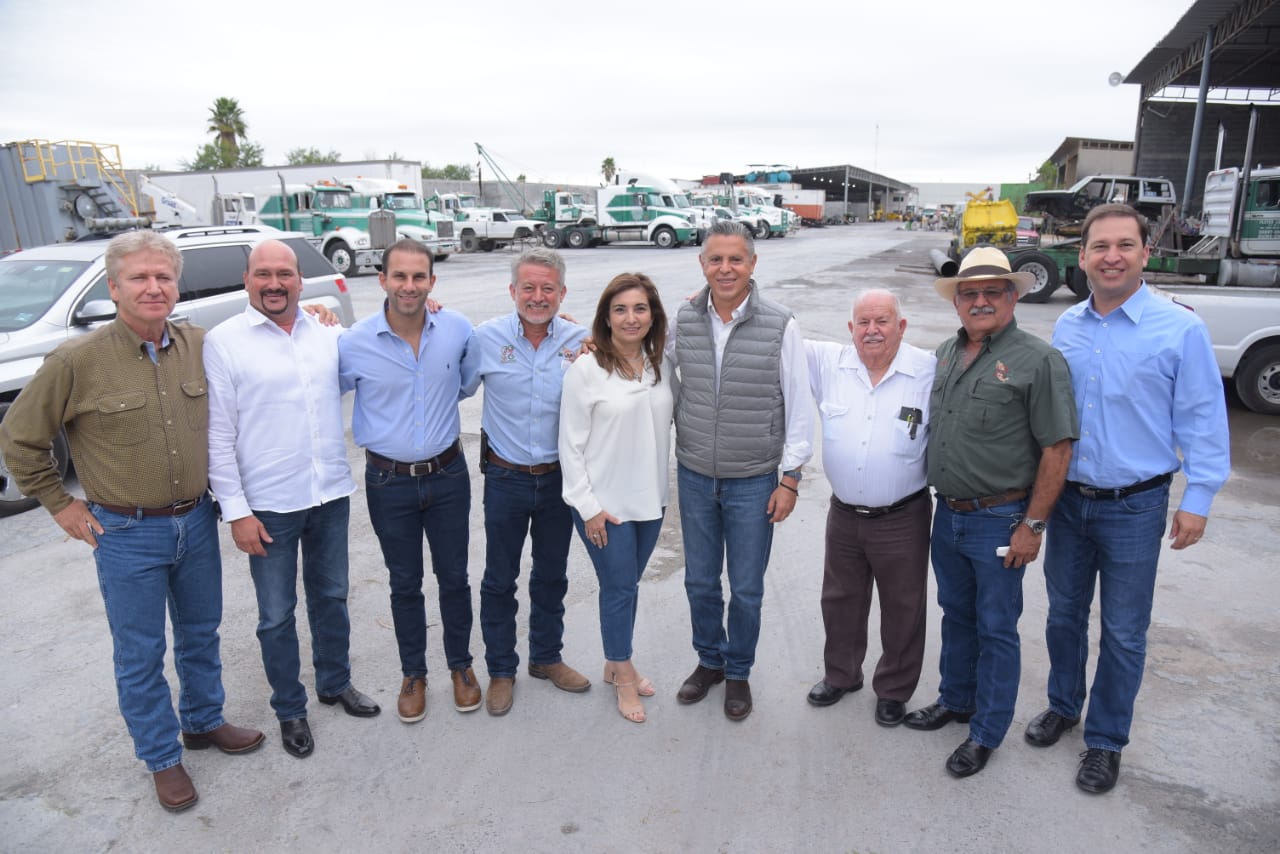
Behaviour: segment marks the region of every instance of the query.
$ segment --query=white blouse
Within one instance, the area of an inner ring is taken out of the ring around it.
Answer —
[[[559,427],[559,456],[562,472],[564,500],[587,521],[604,509],[622,522],[660,519],[668,502],[673,402],[670,361],[665,361],[661,381],[654,385],[654,373],[647,359],[642,381],[630,380],[602,369],[593,354],[583,354],[571,365],[564,378]]]

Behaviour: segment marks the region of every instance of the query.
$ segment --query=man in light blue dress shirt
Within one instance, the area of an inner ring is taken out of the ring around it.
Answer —
[[[1117,782],[1121,752],[1128,743],[1135,699],[1142,679],[1159,552],[1166,525],[1171,476],[1181,468],[1187,483],[1169,533],[1174,550],[1194,545],[1203,535],[1211,502],[1229,475],[1229,441],[1223,389],[1207,329],[1195,314],[1153,292],[1141,278],[1149,255],[1146,220],[1127,205],[1105,205],[1093,209],[1084,222],[1079,261],[1092,286],[1092,298],[1064,312],[1054,328],[1053,343],[1069,361],[1081,428],[1063,493],[1050,520],[1045,565],[1049,607],[1046,635],[1051,667],[1048,683],[1049,708],[1027,725],[1026,740],[1046,748],[1079,722],[1085,697],[1089,615],[1096,582],[1100,579],[1101,641],[1084,731],[1085,752],[1077,770],[1076,786],[1090,793],[1108,792]]]
[[[486,703],[489,714],[504,716],[512,707],[518,656],[516,649],[517,582],[526,534],[532,539],[532,566],[529,578],[529,674],[575,694],[588,690],[590,681],[561,660],[564,604],[567,587],[567,560],[573,522],[563,498],[557,447],[561,390],[565,372],[576,356],[588,330],[557,315],[566,290],[564,261],[554,249],[538,248],[525,252],[514,261],[509,289],[516,310],[487,322],[476,329],[475,346],[479,367],[463,394],[473,394],[482,380],[485,386],[482,423],[488,446],[484,448],[486,563],[481,589],[480,619],[490,680]]]
[[[365,483],[369,514],[389,571],[392,613],[403,675],[398,704],[399,718],[407,724],[422,720],[426,712],[426,616],[422,587],[424,568],[422,539],[425,532],[438,585],[444,652],[452,678],[455,708],[461,712],[474,711],[481,704],[481,691],[475,679],[469,645],[473,618],[467,566],[471,496],[470,480],[460,440],[459,400],[462,388],[475,380],[474,330],[465,316],[447,309],[430,315],[425,306],[435,282],[431,256],[421,243],[403,239],[384,252],[379,280],[387,296],[383,310],[356,323],[339,341],[342,390],[356,390],[352,426],[355,443],[366,449]]]

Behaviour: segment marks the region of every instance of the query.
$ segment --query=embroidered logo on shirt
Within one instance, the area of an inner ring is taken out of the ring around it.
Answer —
[[[514,345],[506,345],[502,347],[500,354],[500,362],[504,364],[509,363],[514,363],[516,360]]]
[[[1009,378],[1009,371],[1007,366],[1002,361],[998,361],[996,365],[994,374],[996,379],[1001,382],[1007,382]]]
[[[565,346],[560,349],[559,354],[563,360],[572,363],[577,358],[578,350]]]

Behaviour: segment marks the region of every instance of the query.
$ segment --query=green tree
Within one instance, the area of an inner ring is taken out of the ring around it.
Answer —
[[[180,164],[184,170],[195,171],[242,167],[254,167],[263,165],[263,149],[258,143],[246,142],[239,146],[234,158],[230,157],[230,152],[213,142],[206,144],[197,150],[196,157],[190,161],[185,161]]]
[[[1054,188],[1057,183],[1057,167],[1051,160],[1047,160],[1038,167],[1034,180],[1048,188]]]
[[[430,164],[424,162],[421,172],[422,179],[472,180],[472,167],[468,164],[450,164],[440,168],[430,166]]]
[[[601,165],[601,170],[606,184],[612,183],[614,178],[618,170],[614,158],[610,156],[605,158]]]
[[[324,154],[316,147],[298,147],[289,151],[286,155],[288,165],[324,164],[341,162],[341,153],[333,149]]]
[[[233,163],[238,161],[238,150],[240,141],[246,137],[247,126],[242,109],[235,98],[218,97],[210,109],[207,131],[215,136],[217,146],[225,152],[222,156],[222,161]]]

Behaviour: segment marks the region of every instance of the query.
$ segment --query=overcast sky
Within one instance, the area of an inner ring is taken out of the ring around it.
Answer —
[[[904,181],[1022,182],[1068,136],[1133,139],[1138,86],[1108,86],[1110,72],[1128,73],[1190,7],[1192,0],[984,0],[874,0],[597,3],[544,0],[293,2],[102,0],[0,0],[0,141],[76,139],[119,144],[126,167],[176,169],[211,138],[205,129],[214,98],[235,97],[247,118],[249,139],[264,146],[266,165],[278,164],[297,145],[339,151],[347,161],[399,155],[437,165],[476,162],[479,141],[511,178],[596,184],[602,160],[610,155],[621,168],[677,179],[746,169],[751,164],[819,166],[849,163]]]

